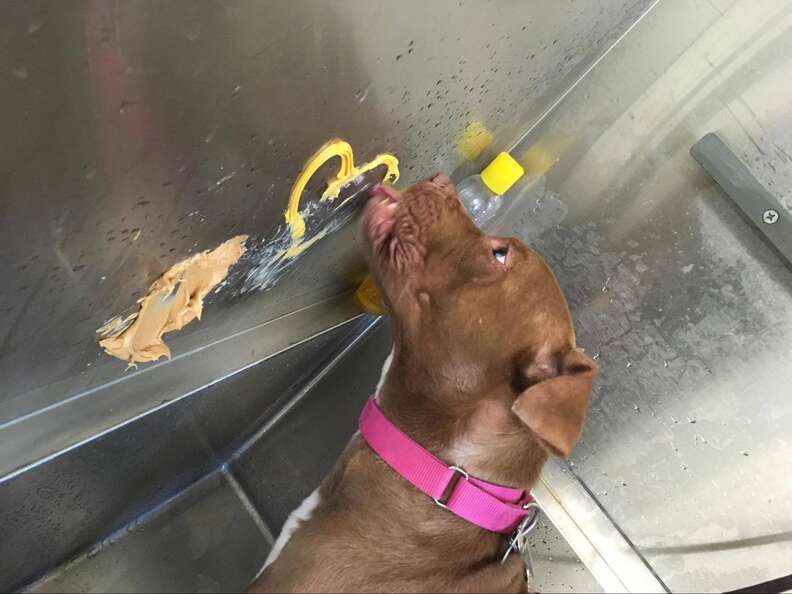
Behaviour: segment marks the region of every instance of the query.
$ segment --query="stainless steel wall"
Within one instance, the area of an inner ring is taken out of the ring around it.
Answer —
[[[117,539],[111,535],[129,526],[154,509],[167,508],[172,498],[227,462],[230,456],[249,442],[257,443],[256,436],[277,418],[292,399],[300,399],[336,362],[340,354],[356,342],[371,320],[356,320],[223,380],[204,387],[189,395],[92,439],[49,460],[0,479],[0,591],[14,590],[78,555]],[[335,439],[315,442],[313,453],[319,476],[328,469],[350,435],[343,429],[354,424],[355,414],[347,414],[344,425],[335,421],[341,411],[347,412],[361,400],[347,396],[345,407],[333,398],[326,402],[336,405],[337,413],[325,415],[324,437],[335,429]],[[269,498],[286,499],[276,509],[295,500],[307,485],[295,480],[270,491]],[[249,527],[239,517],[235,523],[222,519],[223,529],[244,541]],[[247,556],[262,561],[272,541],[268,543],[246,541]],[[259,469],[242,462],[235,464],[232,472],[243,478]],[[267,468],[277,468],[275,461],[289,465],[289,459],[281,450]],[[266,485],[258,485],[250,496],[265,498]],[[96,582],[79,587],[79,591],[97,591]],[[369,376],[359,373],[355,381],[365,381]],[[243,580],[251,578],[258,567],[253,567]],[[115,588],[127,591],[133,582]],[[277,531],[281,525],[272,523],[269,530]],[[368,375],[379,373],[375,366]],[[365,390],[355,392],[365,398]]]
[[[400,156],[405,184],[439,169],[451,171],[466,167],[454,146],[460,134],[474,121],[491,131],[496,147],[508,144],[650,3],[646,0],[587,2],[417,2],[323,1],[218,3],[84,0],[80,2],[5,3],[0,8],[0,276],[4,281],[0,290],[0,441],[4,425],[121,379],[127,383],[137,375],[99,351],[93,331],[111,316],[133,306],[152,280],[178,260],[239,233],[270,234],[281,221],[290,184],[306,158],[329,137],[339,135],[351,141],[360,160],[387,149]],[[245,300],[208,306],[204,318],[169,340],[177,356],[353,286],[363,273],[351,231],[317,246],[318,253],[297,268],[290,283]]]

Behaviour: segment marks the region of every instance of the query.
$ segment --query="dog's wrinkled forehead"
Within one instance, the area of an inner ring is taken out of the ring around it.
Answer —
[[[470,219],[458,198],[456,191],[447,176],[442,175],[416,184],[404,191],[401,198],[404,212],[400,213],[415,229],[424,244],[434,245],[444,242],[455,242],[482,234]]]

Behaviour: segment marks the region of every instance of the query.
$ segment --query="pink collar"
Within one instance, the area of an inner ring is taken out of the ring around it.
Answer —
[[[439,506],[488,531],[506,534],[514,532],[523,520],[533,512],[525,508],[532,507],[533,498],[523,490],[500,486],[470,476],[460,468],[447,465],[415,442],[387,419],[372,395],[364,407],[359,420],[360,433],[372,449],[395,471],[419,490],[433,499]]]

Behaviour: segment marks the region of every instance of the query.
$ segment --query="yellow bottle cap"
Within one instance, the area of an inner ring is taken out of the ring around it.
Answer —
[[[367,276],[356,291],[355,296],[358,303],[365,312],[374,315],[384,315],[387,313],[382,303],[379,291],[371,276]]]
[[[481,173],[481,179],[488,188],[497,195],[502,195],[512,187],[514,183],[524,175],[524,169],[512,156],[505,152],[501,152]]]

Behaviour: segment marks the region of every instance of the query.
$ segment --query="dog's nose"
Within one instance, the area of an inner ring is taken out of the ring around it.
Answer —
[[[430,180],[434,183],[442,187],[450,185],[452,183],[450,177],[444,173],[440,172],[433,176]]]

